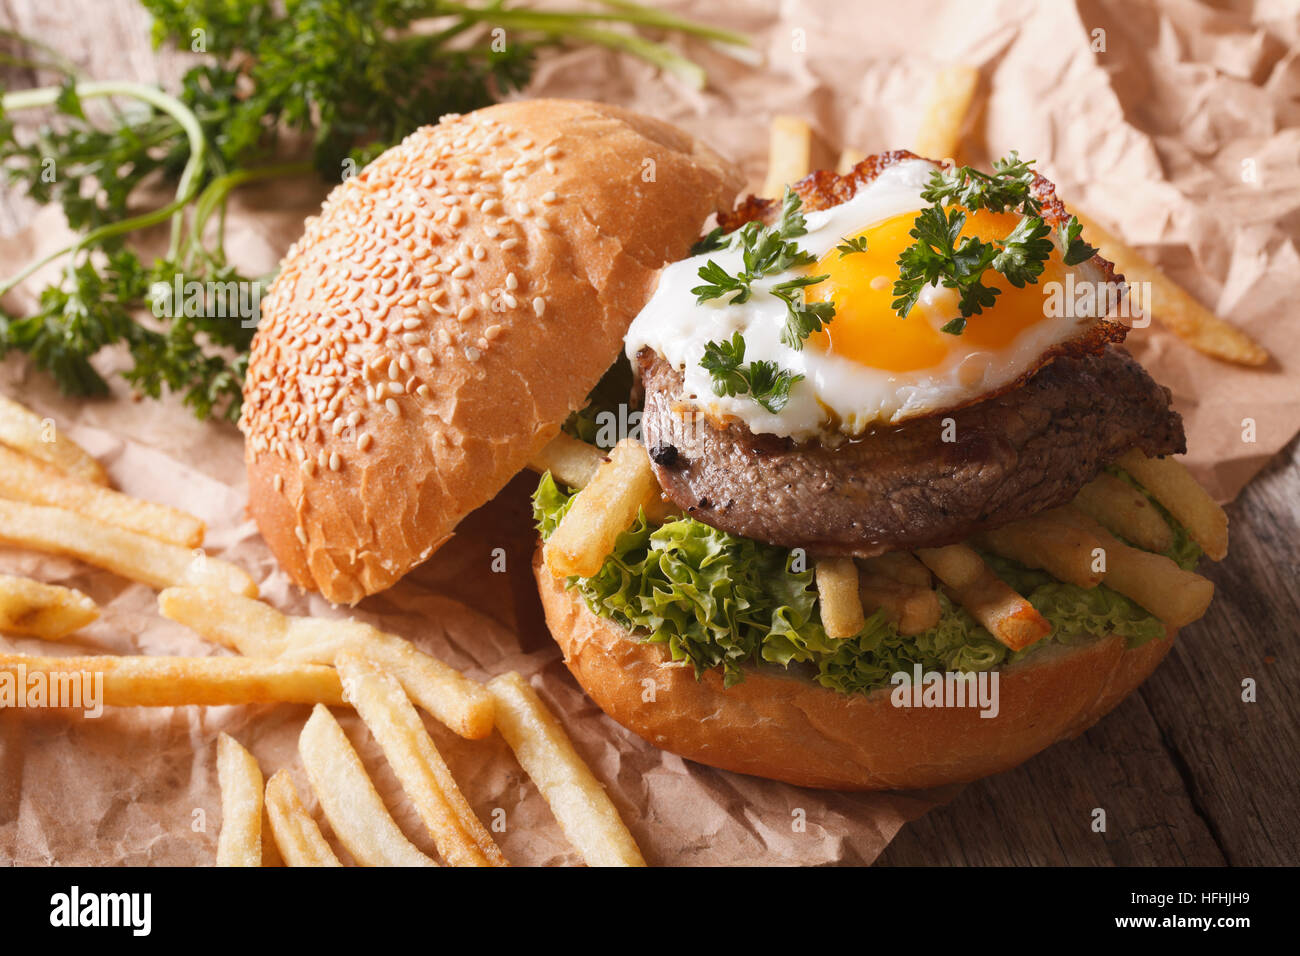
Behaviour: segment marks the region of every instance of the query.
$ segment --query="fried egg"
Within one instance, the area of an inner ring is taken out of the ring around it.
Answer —
[[[854,436],[876,425],[896,423],[966,405],[1009,387],[1049,360],[1055,347],[1079,338],[1103,313],[1102,297],[1085,309],[1049,307],[1071,270],[1076,282],[1104,283],[1105,276],[1093,260],[1067,268],[1056,246],[1037,282],[1017,289],[990,269],[983,282],[1001,290],[994,305],[969,318],[960,336],[940,330],[959,314],[957,290],[928,285],[906,319],[892,309],[900,253],[914,242],[909,234],[918,212],[929,204],[920,197],[937,165],[915,158],[888,167],[843,204],[805,213],[807,233],[794,241],[817,261],[754,280],[749,300],[731,304],[729,296],[698,303],[691,289],[702,283],[698,271],[711,259],[733,276],[742,269],[742,252],[736,248],[717,250],[674,263],[663,270],[654,295],[630,326],[625,349],[632,360],[643,347],[652,348],[683,373],[686,397],[716,420],[739,419],[753,431],[804,440],[836,432]],[[747,395],[716,396],[710,374],[699,364],[708,343],[729,341],[737,331],[745,337],[745,363],[763,359],[801,376],[781,411],[769,412]],[[787,315],[786,304],[770,291],[779,284],[808,274],[828,277],[805,290],[807,302],[833,302],[833,320],[796,350],[780,342]],[[963,234],[989,239],[1006,237],[1019,222],[1019,214],[979,211],[969,215]],[[861,236],[867,250],[842,255],[836,246]]]

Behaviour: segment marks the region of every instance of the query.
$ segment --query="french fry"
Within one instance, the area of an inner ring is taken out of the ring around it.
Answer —
[[[485,688],[441,661],[421,651],[404,638],[383,632],[363,622],[288,616],[263,603],[209,589],[173,588],[159,594],[159,611],[166,617],[188,626],[206,638],[251,657],[271,658],[331,665],[342,650],[355,650],[374,660],[397,679],[410,699],[460,736],[478,740],[491,734],[493,723],[493,699]]]
[[[507,866],[503,855],[467,802],[400,684],[372,661],[355,651],[342,651],[335,660],[347,697],[383,750],[405,792],[414,805],[445,861],[454,866]]]
[[[0,496],[18,501],[66,509],[107,524],[188,548],[198,547],[204,538],[204,524],[196,517],[166,506],[133,498],[104,487],[68,477],[52,466],[0,446]]]
[[[586,486],[607,458],[599,448],[561,432],[529,462],[529,468],[540,474],[549,471],[557,481],[571,488],[580,489]]]
[[[583,489],[591,480],[597,471],[608,459],[605,453],[595,446],[561,433],[546,446],[529,464],[530,469],[540,474],[549,471],[556,480],[572,489]],[[680,517],[680,511],[675,504],[664,496],[661,491],[648,499],[643,505],[647,520],[653,524],[660,525]]]
[[[41,674],[52,695],[69,693],[73,687],[81,688],[81,697],[102,676],[102,694],[99,702],[104,706],[219,706],[277,702],[343,704],[342,690],[336,670],[325,666],[234,657],[108,656],[53,657],[0,653],[0,702],[4,697],[6,677],[20,690],[34,675]]]
[[[971,548],[959,544],[933,549],[917,549],[916,554],[954,594],[958,602],[964,607],[998,640],[1013,650],[1020,650],[1051,634],[1051,625],[1025,599],[999,578]]]
[[[853,168],[858,163],[865,159],[867,154],[860,150],[852,147],[845,147],[841,152],[837,163],[836,170],[837,174],[841,176],[847,175]]]
[[[1131,599],[1166,624],[1176,628],[1192,623],[1203,616],[1213,597],[1214,585],[1207,579],[1181,568],[1170,558],[1131,547],[1118,540],[1092,518],[1071,508],[1061,509],[1075,525],[1088,531],[1099,539],[1104,550],[1107,570],[1105,585]]]
[[[0,396],[0,442],[32,457],[44,461],[71,477],[98,485],[109,486],[107,475],[97,461],[83,449],[46,420],[18,403]]]
[[[317,706],[303,728],[299,741],[299,751],[305,769],[325,816],[339,841],[360,865],[367,866],[403,866],[430,867],[438,864],[412,845],[392,818],[342,729],[326,707]]]
[[[914,149],[916,155],[937,160],[952,159],[956,156],[963,126],[976,90],[978,71],[968,65],[956,64],[941,69],[936,75],[929,97]]]
[[[265,802],[271,831],[276,845],[286,864],[291,867],[341,867],[342,865],[328,844],[316,823],[302,803],[286,770],[280,769],[272,776],[266,787]]]
[[[781,198],[785,188],[807,175],[811,168],[812,134],[810,126],[801,118],[785,115],[777,115],[772,120],[770,129],[768,171],[761,195],[770,198]]]
[[[861,631],[865,621],[862,604],[858,592],[858,569],[851,558],[823,558],[816,561],[815,576],[822,622],[828,636],[835,640],[855,636]]]
[[[222,802],[222,821],[217,846],[216,865],[220,867],[258,867],[262,865],[263,776],[255,757],[224,731],[219,735],[217,768]]]
[[[1072,503],[1074,507],[1092,517],[1113,534],[1121,535],[1143,549],[1154,552],[1165,552],[1173,545],[1173,531],[1143,493],[1127,482],[1109,473],[1103,472],[1082,488]]]
[[[544,546],[544,556],[547,567],[555,577],[579,576],[590,577],[597,573],[613,550],[618,536],[633,524],[640,510],[659,496],[658,485],[645,449],[639,442],[626,438],[613,449],[608,460],[578,495]]]
[[[1128,243],[1083,213],[1072,209],[1083,228],[1082,236],[1098,248],[1100,255],[1114,263],[1116,272],[1121,273],[1129,284],[1144,283],[1150,287],[1150,301],[1143,303],[1155,318],[1194,348],[1208,355],[1240,364],[1255,366],[1267,364],[1272,356],[1242,331],[1211,312]]]
[[[590,866],[645,866],[644,859],[604,788],[578,754],[560,723],[545,706],[536,693],[518,673],[512,672],[494,678],[487,686],[497,701],[497,726],[523,768],[547,801],[567,838]]]
[[[862,567],[869,572],[918,588],[931,589],[932,584],[931,573],[914,555],[905,551],[896,551],[860,560]]]
[[[248,596],[257,595],[257,586],[243,570],[232,564],[205,555],[200,551],[184,548],[100,522],[68,510],[0,499],[0,543],[68,556],[159,589],[178,585],[209,586]]]
[[[883,608],[888,616],[896,623],[900,634],[909,635],[919,634],[937,625],[942,615],[942,608],[936,592],[929,586],[927,572],[927,583],[923,588],[871,571],[864,571],[859,578],[859,599],[865,611],[874,612]]]
[[[1104,573],[1098,570],[1095,552],[1102,543],[1087,531],[1061,519],[1056,510],[1049,510],[985,532],[979,536],[979,543],[990,551],[1029,567],[1045,570],[1060,580],[1084,588],[1093,588],[1103,580]]]
[[[1186,528],[1190,536],[1212,560],[1219,561],[1226,557],[1228,546],[1228,518],[1224,511],[1199,484],[1179,461],[1171,457],[1150,459],[1137,449],[1132,449],[1116,462],[1135,479]]]
[[[99,616],[99,609],[93,600],[76,590],[42,583],[30,579],[0,574],[0,632],[28,635],[50,640],[58,640],[96,620]]]

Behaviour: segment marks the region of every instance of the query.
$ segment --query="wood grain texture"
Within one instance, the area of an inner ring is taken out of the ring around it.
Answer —
[[[1300,664],[1293,646],[1300,628],[1300,446],[1294,441],[1230,508],[1233,547],[1226,562],[1203,570],[1219,588],[1207,617],[1183,631],[1176,649],[1143,688],[1084,736],[1053,748],[1018,769],[969,785],[954,801],[904,828],[879,860],[882,865],[989,865],[1300,864],[1300,786],[1296,783],[1300,759]],[[94,17],[79,15],[77,4],[60,0],[0,0],[0,24],[51,42],[90,76],[159,80],[175,76],[184,57],[151,49],[147,16],[134,0],[97,0]],[[11,234],[29,220],[35,208],[19,195],[0,193],[0,233]],[[1257,703],[1241,702],[1242,680],[1250,676],[1258,683]],[[0,78],[11,89],[31,84],[21,71],[4,70]],[[1094,808],[1106,810],[1106,832],[1092,831]]]

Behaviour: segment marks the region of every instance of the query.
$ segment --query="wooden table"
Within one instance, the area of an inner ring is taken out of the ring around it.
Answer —
[[[879,860],[882,865],[1300,864],[1300,694],[1300,658],[1291,647],[1300,631],[1300,443],[1294,441],[1230,508],[1233,552],[1224,564],[1203,569],[1219,589],[1208,616],[1182,633],[1174,650],[1150,680],[1097,727],[1014,770],[970,785],[952,802],[904,828]],[[131,76],[153,81],[174,73],[170,54],[155,55],[148,43],[148,17],[134,0],[108,0],[92,26],[69,14],[65,4],[43,0],[0,0],[0,23],[53,42],[93,75]],[[0,194],[0,235],[13,233],[29,219],[34,209],[20,197]],[[1242,702],[1242,680],[1256,681],[1257,703]],[[1092,831],[1096,808],[1106,810],[1106,832]],[[8,76],[15,89],[22,77]]]

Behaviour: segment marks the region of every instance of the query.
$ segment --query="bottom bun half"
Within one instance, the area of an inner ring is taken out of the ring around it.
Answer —
[[[1073,646],[1052,645],[1024,661],[999,670],[997,716],[983,718],[976,707],[903,708],[891,703],[891,687],[851,697],[777,670],[748,668],[744,682],[724,690],[720,673],[710,670],[698,681],[691,666],[672,663],[664,646],[640,641],[616,623],[591,613],[576,590],[568,590],[541,565],[539,551],[533,565],[549,629],[563,652],[566,665],[594,702],[614,720],[659,748],[711,766],[810,787],[847,790],[915,789],[971,780],[1014,767],[1054,743],[1083,733],[1139,686],[1171,649],[1176,632],[1128,651],[1121,636],[1099,638]]]

